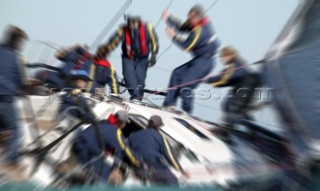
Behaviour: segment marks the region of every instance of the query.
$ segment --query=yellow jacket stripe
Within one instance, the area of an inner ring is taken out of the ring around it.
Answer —
[[[122,135],[122,132],[119,128],[117,131],[117,138],[119,143],[122,150],[124,150],[127,155],[131,161],[135,166],[140,167],[140,165],[139,161],[136,160],[134,156],[133,156],[131,152],[125,145],[122,140],[121,133]]]
[[[201,27],[197,27],[194,32],[195,32],[195,36],[192,42],[185,50],[186,51],[190,51],[191,47],[192,49],[195,44],[196,44],[200,37],[202,30],[202,28]]]
[[[117,46],[120,41],[120,39],[123,33],[123,29],[121,28],[118,29],[118,34],[116,38],[109,44],[108,49],[110,52],[112,50]]]
[[[152,43],[153,51],[154,52],[156,52],[157,48],[157,44],[154,33],[153,32],[153,26],[150,24],[148,24],[148,27]]]
[[[95,65],[93,62],[90,67],[90,71],[89,76],[91,80],[94,80],[95,74]],[[87,89],[90,93],[93,83],[93,81],[90,81],[87,85]]]
[[[112,86],[115,94],[117,94],[118,93],[117,84],[115,76],[115,71],[114,67],[111,66],[111,72]]]
[[[225,84],[230,78],[232,75],[234,71],[227,71],[229,70],[233,70],[234,68],[234,66],[232,65],[229,65],[225,66],[227,70],[226,69],[226,73],[225,73],[220,81],[212,83],[211,85],[216,86]]]
[[[178,164],[175,160],[173,156],[169,145],[164,135],[162,135],[166,148],[172,162],[175,168],[180,172],[181,172],[181,169]]]
[[[80,89],[76,88],[78,89],[73,89],[71,92],[72,95],[78,95],[82,92],[81,89]]]

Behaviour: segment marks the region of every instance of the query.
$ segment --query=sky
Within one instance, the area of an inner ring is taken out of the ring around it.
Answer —
[[[77,44],[91,44],[126,0],[26,0],[0,0],[0,31],[4,30],[8,24],[16,25],[25,30],[30,38],[25,53],[30,61],[37,61],[42,60],[51,63],[53,59],[47,57],[53,50],[49,48],[43,54],[38,52],[44,47],[37,40],[52,42],[62,47]],[[292,13],[299,4],[299,0],[219,0],[207,13],[215,28],[223,46],[231,45],[238,49],[242,57],[249,63],[262,59]],[[167,87],[171,72],[175,68],[190,60],[190,55],[173,45],[158,61],[156,66],[148,70],[148,74],[146,82],[146,88],[153,89],[163,89]],[[210,99],[197,99],[193,115],[212,121],[219,121],[222,115],[220,107],[224,93],[222,89],[216,89],[204,84],[198,88],[208,89],[210,93],[219,95],[220,99],[215,99],[213,95]],[[134,0],[126,13],[141,15],[142,19],[155,25],[159,21],[163,9],[168,6],[170,0]],[[202,4],[206,9],[212,4],[213,0],[174,0],[169,9],[170,13],[185,20],[188,10],[195,4]],[[275,128],[279,127],[272,108],[266,108],[255,113],[258,122]],[[166,24],[161,21],[156,30],[159,38],[160,48],[160,53],[172,43],[165,33]],[[111,54],[110,61],[116,69],[119,76],[121,76],[121,53],[120,47]],[[125,21],[121,17],[117,23],[107,35],[103,42],[117,29],[118,25]],[[151,101],[161,106],[162,100],[158,97],[150,97]],[[222,67],[218,60],[212,74],[218,73]]]

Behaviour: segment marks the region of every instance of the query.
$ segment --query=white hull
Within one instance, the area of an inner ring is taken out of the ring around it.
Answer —
[[[229,182],[233,182],[243,178],[252,178],[270,173],[273,170],[268,167],[266,162],[262,155],[251,148],[240,140],[236,140],[237,144],[236,148],[232,148],[211,133],[209,128],[214,128],[214,125],[186,116],[178,115],[170,112],[155,108],[126,101],[116,102],[111,99],[101,102],[91,99],[95,104],[94,111],[100,119],[106,119],[110,114],[115,112],[120,109],[128,109],[131,119],[137,121],[144,126],[149,117],[155,114],[159,115],[163,118],[165,126],[162,128],[162,132],[166,135],[170,143],[175,147],[179,142],[184,148],[178,159],[184,169],[190,173],[190,178],[186,179],[179,173],[172,170],[177,176],[182,185],[206,185],[218,184],[227,186]],[[35,113],[46,104],[50,103],[37,119],[41,135],[51,125],[62,127],[64,129],[70,128],[66,120],[58,123],[55,121],[59,104],[59,99],[52,100],[45,96],[29,96],[30,100]],[[32,115],[30,108],[28,110],[28,102],[25,100],[19,100],[17,105],[21,113],[21,119],[23,130],[24,149],[30,150],[36,146],[36,143],[32,146],[28,145],[34,140],[31,135],[30,131],[32,126],[31,120],[25,120]],[[56,177],[52,171],[55,167],[50,164],[42,163],[37,172],[32,176],[31,181],[41,186],[47,186],[53,182]],[[69,150],[74,132],[68,136],[56,147],[50,151],[47,157],[51,160],[57,162],[65,160],[69,157]],[[42,140],[45,146],[60,136],[62,132],[54,130],[46,134]],[[25,156],[22,163],[28,164],[30,172],[35,157]],[[141,185],[140,181],[136,180],[129,176],[124,185]],[[192,126],[193,129],[189,129],[176,120],[182,120]],[[259,171],[253,172],[252,166],[258,164]]]

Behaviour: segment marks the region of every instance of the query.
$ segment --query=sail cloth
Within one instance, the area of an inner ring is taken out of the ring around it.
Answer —
[[[314,151],[315,147],[319,147],[316,142],[320,142],[320,130],[319,126],[320,122],[320,74],[320,1],[316,0],[305,0],[297,10],[266,56],[268,63],[265,64],[265,70],[266,78],[269,83],[274,89],[274,96],[277,108],[282,119],[286,124],[288,131],[291,135],[291,139],[300,155]]]

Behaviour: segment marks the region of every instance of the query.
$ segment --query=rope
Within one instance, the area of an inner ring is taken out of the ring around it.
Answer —
[[[160,23],[162,19],[161,17],[160,17],[156,25],[155,26],[155,30],[157,28]],[[173,2],[173,0],[170,0],[169,4],[167,5],[166,9],[169,9]]]
[[[167,48],[163,50],[165,51],[162,51],[159,55],[157,59],[158,61],[171,47],[175,44],[171,43],[168,47],[165,47]]]
[[[61,46],[56,44],[52,42],[39,40],[36,40],[33,42],[38,43],[39,43],[47,46],[55,50],[60,50],[63,48]]]
[[[143,97],[140,98],[144,98],[147,97],[151,95],[155,95],[166,92],[166,91],[179,88],[192,84],[203,81],[205,79],[218,76],[224,74],[238,70],[251,66],[256,63],[252,63],[254,64],[247,64],[233,69],[218,73],[219,74],[216,74],[206,77],[198,79],[184,83],[179,85],[173,86],[168,88],[163,91],[159,91],[148,95]]]
[[[95,40],[90,47],[90,51],[94,51],[98,46],[101,41],[102,41],[105,36],[112,28],[125,12],[130,6],[132,2],[132,0],[127,0],[122,6],[120,9],[113,17],[109,22],[102,32],[101,32]]]

